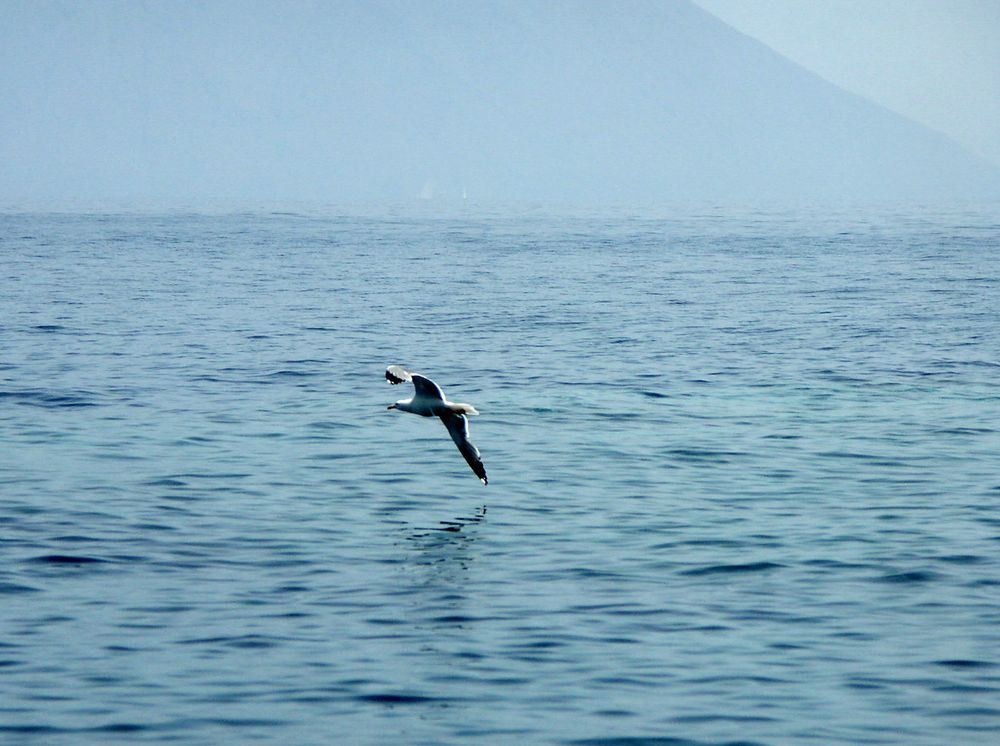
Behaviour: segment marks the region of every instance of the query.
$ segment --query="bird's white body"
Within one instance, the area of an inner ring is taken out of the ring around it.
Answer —
[[[475,408],[468,404],[450,402],[443,398],[438,398],[416,395],[410,399],[400,400],[393,404],[390,408],[415,414],[426,417],[437,416],[448,413],[464,415],[476,415],[480,414]]]

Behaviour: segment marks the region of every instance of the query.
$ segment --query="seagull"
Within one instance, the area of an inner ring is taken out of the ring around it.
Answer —
[[[413,382],[415,393],[412,398],[398,401],[386,408],[395,409],[427,417],[438,416],[447,428],[454,442],[473,471],[485,486],[488,482],[485,468],[481,459],[479,450],[469,440],[469,428],[467,416],[480,414],[472,405],[447,401],[441,388],[430,379],[420,374],[409,371],[398,365],[388,365],[385,374],[386,381],[394,385],[406,381]]]

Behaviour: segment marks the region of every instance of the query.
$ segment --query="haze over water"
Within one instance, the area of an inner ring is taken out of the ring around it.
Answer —
[[[994,743],[1000,724],[1000,518],[1000,325],[997,210],[901,207],[862,211],[676,209],[575,212],[426,206],[296,213],[0,214],[0,559],[0,740],[16,743],[344,743],[721,744]],[[490,472],[488,488],[476,481],[439,423],[385,410],[402,393],[381,378],[387,363],[401,363],[435,378],[451,399],[475,404],[472,434]]]

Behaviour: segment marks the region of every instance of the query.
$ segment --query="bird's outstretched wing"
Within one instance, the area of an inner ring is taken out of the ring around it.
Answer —
[[[443,392],[437,384],[430,379],[416,373],[411,373],[411,379],[415,387],[416,397],[421,398],[434,399],[444,401],[445,399]]]
[[[488,483],[485,467],[481,459],[479,450],[469,440],[469,428],[466,416],[448,412],[439,415],[461,453],[474,472],[484,485]]]
[[[397,365],[389,365],[386,370],[385,377],[388,382],[393,385],[412,380],[410,372],[401,366]]]
[[[389,365],[386,370],[385,377],[393,385],[408,381],[414,383],[415,393],[418,398],[437,399],[444,401],[444,395],[439,386],[430,379],[418,373],[414,373],[398,365]]]

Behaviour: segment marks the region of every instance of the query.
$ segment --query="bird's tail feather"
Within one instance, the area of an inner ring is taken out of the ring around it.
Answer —
[[[448,403],[448,410],[455,414],[474,415],[478,415],[479,413],[472,405],[464,403]]]

